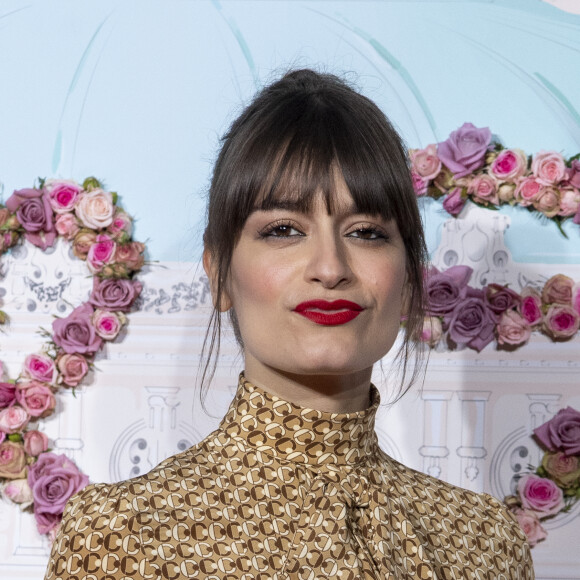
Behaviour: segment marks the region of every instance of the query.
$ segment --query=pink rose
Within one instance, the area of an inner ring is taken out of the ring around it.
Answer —
[[[536,200],[542,187],[542,185],[535,179],[531,177],[527,177],[520,180],[516,186],[515,195],[516,200],[523,206],[529,206]]]
[[[427,343],[430,347],[434,347],[438,344],[442,337],[443,332],[441,320],[437,317],[425,317],[424,319],[422,331],[420,337],[421,342]]]
[[[549,479],[540,477],[534,474],[524,474],[518,481],[517,489],[522,503],[523,508],[535,511],[543,517],[556,514],[565,507],[562,488],[561,490],[555,482]]]
[[[520,312],[530,325],[534,325],[543,321],[543,316],[541,308],[542,304],[542,300],[540,294],[534,289],[530,287],[525,287],[521,293],[521,297]]]
[[[580,225],[580,206],[579,208],[573,219],[573,223]]]
[[[542,460],[542,466],[549,475],[560,487],[565,488],[576,487],[580,482],[580,461],[578,456],[574,455],[568,455],[559,451],[554,453],[546,452]]]
[[[141,269],[144,263],[144,258],[143,253],[145,250],[145,245],[140,242],[131,242],[129,243],[117,245],[114,259],[115,263],[124,264],[128,270],[137,271]]]
[[[548,217],[554,217],[560,212],[560,193],[555,187],[542,187],[533,203],[534,207]]]
[[[16,213],[16,217],[24,229],[26,239],[43,250],[53,245],[56,238],[53,222],[53,212],[47,196],[42,190],[30,189],[22,189],[16,191],[10,196],[6,202],[6,206],[12,213]]]
[[[95,276],[93,290],[89,299],[90,304],[106,310],[128,312],[131,306],[142,290],[142,285],[138,280],[116,279],[109,279],[99,280]]]
[[[114,239],[120,241],[125,241],[129,239],[132,232],[132,219],[128,214],[119,208],[116,208],[113,220],[108,230]]]
[[[480,168],[484,165],[487,151],[491,141],[491,131],[487,128],[476,128],[472,123],[464,123],[460,128],[452,132],[447,140],[438,144],[438,157],[446,167],[454,173],[456,178],[462,177]]]
[[[525,174],[527,167],[527,157],[525,153],[518,149],[505,149],[500,152],[491,165],[490,169],[494,176],[503,181],[514,181]]]
[[[65,353],[71,354],[75,353],[92,355],[102,347],[102,340],[97,334],[91,322],[93,311],[91,304],[86,303],[74,309],[68,317],[64,318],[58,318],[53,321],[53,339],[55,343],[63,349]]]
[[[436,145],[432,144],[423,149],[411,151],[410,156],[413,170],[426,181],[429,181],[435,178],[441,170],[441,162],[437,155],[437,150]]]
[[[418,197],[423,196],[427,193],[428,182],[418,174],[412,170],[411,172],[412,182],[415,193]]]
[[[494,339],[495,315],[486,304],[483,290],[467,287],[464,298],[457,305],[453,311],[445,316],[445,320],[448,330],[449,338],[458,345],[465,345],[479,352]]]
[[[35,380],[47,383],[53,383],[56,379],[57,373],[55,365],[52,359],[48,355],[42,354],[32,354],[27,356],[24,362],[24,375]]]
[[[87,264],[90,270],[94,273],[99,272],[104,265],[112,261],[116,248],[116,244],[109,236],[101,234],[97,236],[94,244],[90,248],[87,255]]]
[[[569,277],[562,274],[558,274],[551,277],[545,284],[542,291],[542,300],[545,305],[556,303],[559,304],[570,305],[572,302],[572,289],[574,285],[574,281]]]
[[[50,204],[55,213],[62,214],[73,210],[78,199],[79,195],[82,191],[82,187],[72,180],[63,180],[47,179],[44,184],[44,188],[47,193]]]
[[[580,160],[576,159],[571,162],[571,163],[569,168],[566,168],[565,182],[570,186],[575,188],[580,189]]]
[[[573,216],[579,211],[580,205],[580,191],[577,189],[567,189],[561,190],[560,209],[558,215],[565,217]]]
[[[578,332],[580,325],[580,317],[572,307],[558,304],[553,304],[548,309],[544,317],[544,328],[547,334],[553,338],[563,340],[572,338]]]
[[[31,489],[26,478],[25,478],[8,481],[3,487],[2,491],[3,495],[15,503],[22,504],[22,508],[28,507],[28,505],[32,504],[33,498]]]
[[[49,385],[34,380],[32,381],[22,382],[18,383],[16,392],[17,400],[28,413],[34,417],[45,417],[49,415],[53,412],[56,402],[53,394]]]
[[[88,477],[80,472],[75,464],[64,455],[58,455],[51,453],[43,453],[29,469],[28,482],[32,490],[34,501],[34,512],[39,532],[43,534],[47,533],[58,524],[61,519],[66,504],[69,499],[88,484]]]
[[[126,322],[126,318],[124,314],[111,312],[100,309],[96,309],[92,317],[92,321],[98,335],[105,340],[114,340],[119,333],[122,327]]]
[[[500,315],[506,311],[520,306],[521,296],[506,286],[493,283],[484,288],[486,302],[491,310],[497,315]]]
[[[11,406],[15,403],[16,399],[16,385],[11,383],[0,383],[0,409],[2,409]]]
[[[499,322],[497,327],[498,343],[502,345],[504,344],[513,345],[520,345],[528,341],[531,335],[531,326],[524,317],[514,310],[509,310],[504,312]]]
[[[74,387],[78,386],[86,375],[89,368],[88,363],[84,356],[77,354],[62,354],[57,360],[57,365],[58,369],[61,374],[61,380],[67,387]]]
[[[520,526],[526,537],[530,547],[534,547],[539,542],[543,540],[547,537],[547,533],[540,523],[538,516],[534,511],[528,510],[518,509],[513,512]]]
[[[0,477],[10,479],[19,479],[26,476],[26,455],[23,446],[20,444],[9,441],[0,442]]]
[[[69,240],[75,237],[79,230],[78,222],[76,218],[73,214],[69,213],[65,213],[57,216],[55,224],[55,228],[59,235],[68,240]]]
[[[534,429],[534,434],[540,443],[547,449],[551,451],[562,451],[567,455],[576,455],[580,454],[580,413],[571,407],[565,409],[561,409],[552,419]]]
[[[571,293],[571,300],[572,306],[576,312],[580,315],[580,281],[573,286]]]
[[[566,166],[565,161],[562,155],[556,152],[539,151],[533,158],[531,168],[533,174],[539,182],[545,185],[553,185],[563,180],[566,174]]]
[[[114,208],[112,194],[96,188],[95,190],[81,194],[76,210],[76,215],[85,227],[96,230],[103,229],[109,226],[113,222]]]
[[[497,205],[499,201],[497,194],[497,181],[492,177],[486,174],[482,174],[476,176],[470,180],[467,190],[468,194],[472,195],[475,200],[485,204],[490,203]]]
[[[24,448],[26,453],[31,456],[36,456],[48,450],[48,439],[45,434],[37,430],[31,430],[24,433],[23,437],[24,439]]]
[[[0,430],[8,434],[21,432],[30,420],[30,415],[25,408],[18,405],[15,405],[0,411]]]
[[[457,216],[462,210],[465,205],[466,201],[462,195],[462,190],[460,187],[456,187],[449,193],[445,197],[443,201],[443,207],[450,215]]]

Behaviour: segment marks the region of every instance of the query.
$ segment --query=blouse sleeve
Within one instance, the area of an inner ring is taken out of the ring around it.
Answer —
[[[139,539],[140,529],[130,502],[126,499],[127,493],[124,485],[97,484],[88,486],[68,501],[59,531],[53,545],[46,573],[45,580],[67,580],[71,578],[84,578],[112,580],[141,577],[138,570],[140,558]]]

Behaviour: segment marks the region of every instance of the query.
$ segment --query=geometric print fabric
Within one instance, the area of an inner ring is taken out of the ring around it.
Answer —
[[[343,414],[322,412],[296,406],[248,382],[242,374],[236,395],[219,428],[199,444],[167,460],[147,474],[121,483],[90,485],[69,501],[50,559],[45,580],[103,580],[200,578],[219,580],[412,579],[511,579],[526,580],[534,578],[531,556],[525,537],[512,515],[493,497],[461,489],[406,467],[386,455],[379,447],[373,424],[380,399],[376,387],[371,388],[371,406],[365,411]]]

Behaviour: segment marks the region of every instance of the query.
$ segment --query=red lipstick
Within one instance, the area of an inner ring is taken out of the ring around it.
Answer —
[[[356,318],[365,308],[353,302],[345,300],[325,301],[327,300],[312,300],[298,304],[294,311],[309,319],[317,324],[329,326],[342,325]]]

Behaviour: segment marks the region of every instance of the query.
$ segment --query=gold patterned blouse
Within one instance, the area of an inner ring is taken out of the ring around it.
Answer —
[[[364,412],[337,414],[302,408],[270,394],[248,382],[242,374],[236,396],[218,429],[196,446],[165,461],[147,474],[121,483],[90,485],[70,501],[52,550],[46,580],[173,579],[191,578],[240,580],[389,579],[530,579],[534,577],[528,544],[514,519],[497,499],[458,488],[411,469],[390,458],[378,446],[373,422],[379,403],[378,391],[372,387],[372,406]]]

